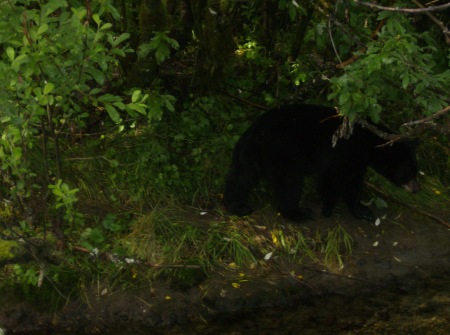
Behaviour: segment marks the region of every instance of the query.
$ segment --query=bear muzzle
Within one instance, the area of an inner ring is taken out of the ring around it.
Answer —
[[[412,179],[407,183],[402,185],[403,188],[407,191],[414,194],[415,193],[419,192],[420,188],[418,183],[416,179]]]

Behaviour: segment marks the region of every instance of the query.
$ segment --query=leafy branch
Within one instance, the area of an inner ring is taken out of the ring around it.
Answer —
[[[410,8],[388,7],[372,3],[365,2],[356,0],[353,1],[358,5],[366,6],[372,8],[379,10],[385,11],[396,12],[401,12],[415,14],[426,14],[431,20],[437,24],[445,35],[446,43],[450,45],[450,30],[446,27],[444,23],[436,18],[431,12],[434,11],[439,11],[444,10],[450,7],[450,2],[442,5],[424,7],[418,0],[412,0],[419,8]]]

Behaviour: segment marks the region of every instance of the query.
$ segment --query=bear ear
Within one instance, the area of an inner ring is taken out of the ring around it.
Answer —
[[[414,149],[417,149],[421,143],[420,139],[416,137],[412,138],[401,138],[399,141],[399,142],[408,144],[410,146]]]
[[[412,146],[414,149],[418,148],[421,143],[420,139],[416,137],[417,138],[414,138],[410,139],[410,142]]]

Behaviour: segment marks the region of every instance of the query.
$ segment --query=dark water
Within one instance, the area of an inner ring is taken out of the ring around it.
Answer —
[[[291,335],[339,334],[352,335],[381,335],[385,334],[402,335],[450,335],[450,276],[443,278],[428,280],[418,287],[386,288],[369,294],[350,297],[333,294],[312,298],[308,300],[299,302],[297,306],[289,308],[272,308],[268,310],[255,311],[222,317],[196,324],[181,325],[169,328],[145,328],[138,325],[130,325],[111,332],[91,332],[83,334],[136,335],[152,334],[157,335],[181,335],[188,334],[211,335]],[[20,333],[24,335],[40,335],[44,334],[65,335],[73,333],[48,332],[41,332]],[[19,334],[11,332],[5,334]],[[75,334],[84,335],[79,332]]]
[[[295,308],[255,312],[247,314],[240,314],[230,317],[215,320],[207,324],[181,326],[165,331],[153,333],[145,332],[141,334],[194,334],[211,335],[215,334],[234,335],[285,335],[346,334],[383,335],[381,334],[406,335],[446,335],[450,334],[450,277],[433,280],[413,289],[407,288],[391,290],[387,289],[368,295],[358,296],[350,298],[338,295],[333,295],[315,298],[303,302]]]
[[[311,299],[292,309],[264,311],[247,315],[237,315],[232,318],[227,318],[205,325],[198,325],[194,327],[179,327],[176,332],[161,333],[165,334],[208,334],[247,335],[300,334],[304,335],[313,334],[415,334],[419,335],[430,334],[436,335],[441,334],[446,335],[450,334],[450,281],[438,281],[434,285],[417,288],[411,291],[397,291],[384,290],[371,295],[348,298],[343,296],[333,295]]]

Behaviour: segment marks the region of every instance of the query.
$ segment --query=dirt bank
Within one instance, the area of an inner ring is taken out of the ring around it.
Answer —
[[[394,210],[378,225],[355,220],[343,210],[338,210],[334,218],[313,220],[297,225],[297,229],[307,230],[318,225],[325,229],[339,224],[352,236],[354,243],[352,255],[344,260],[344,269],[330,270],[319,264],[295,265],[281,259],[268,260],[268,266],[263,270],[248,271],[243,275],[237,271],[220,269],[199,284],[185,290],[176,290],[159,283],[144,289],[97,294],[102,288],[93,289],[91,295],[82,300],[70,302],[63,310],[51,314],[43,313],[35,307],[23,304],[2,304],[0,311],[0,327],[12,333],[79,333],[83,334],[112,333],[139,333],[144,329],[163,334],[166,328],[181,325],[196,325],[215,324],[221,320],[230,320],[238,315],[241,320],[248,316],[301,307],[306,310],[319,301],[325,306],[335,303],[336,307],[316,309],[316,323],[334,324],[346,304],[353,304],[354,299],[384,294],[401,297],[435,286],[436,295],[448,296],[448,292],[439,292],[441,285],[450,278],[450,231],[444,226],[420,216],[415,216],[403,210]],[[195,333],[207,333],[206,328],[199,327]],[[449,219],[448,213],[440,213],[441,218]],[[450,301],[443,299],[441,303],[450,305]],[[326,310],[322,316],[317,310]],[[366,313],[367,320],[374,315]]]

